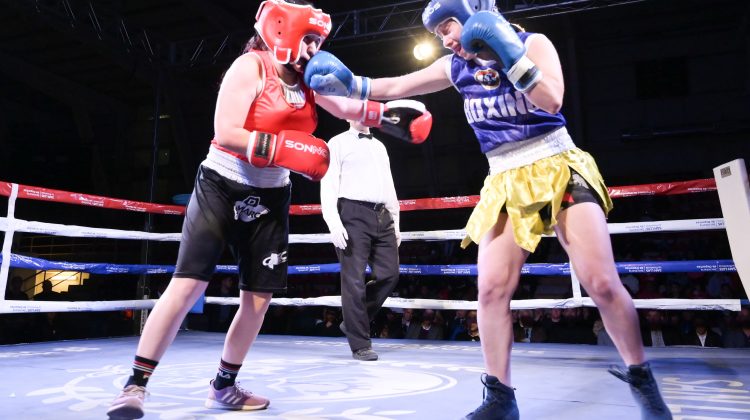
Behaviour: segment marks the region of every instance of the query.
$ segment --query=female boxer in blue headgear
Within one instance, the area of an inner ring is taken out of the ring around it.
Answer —
[[[315,55],[306,68],[304,81],[319,93],[360,98],[391,99],[431,93],[454,86],[463,97],[465,114],[489,162],[490,172],[481,191],[481,197],[466,226],[467,236],[461,244],[478,243],[478,322],[487,373],[483,380],[487,391],[482,405],[466,417],[472,419],[517,419],[519,414],[510,378],[510,352],[513,339],[511,324],[510,301],[519,281],[522,266],[543,235],[554,231],[568,255],[578,278],[599,308],[605,326],[628,368],[609,370],[617,377],[629,383],[645,419],[671,419],[644,355],[637,314],[632,300],[620,281],[615,265],[605,217],[612,205],[602,178],[592,157],[575,146],[565,127],[565,120],[560,111],[564,90],[563,76],[557,52],[549,39],[541,34],[516,31],[495,8],[494,0],[431,0],[422,15],[425,27],[440,37],[444,46],[453,52],[421,70],[400,77],[373,79],[353,75],[335,56],[325,52]]]

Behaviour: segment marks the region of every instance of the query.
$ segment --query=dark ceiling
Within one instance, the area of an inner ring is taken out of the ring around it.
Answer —
[[[220,77],[250,36],[258,1],[214,0],[155,1],[151,0],[0,0],[0,148],[0,180],[123,198],[167,202],[172,195],[190,191],[193,177],[211,139],[214,101]],[[697,20],[700,25],[736,25],[747,33],[747,1],[738,0],[632,0],[514,1],[506,0],[497,2],[511,17],[534,31],[545,31],[558,46],[564,66],[569,60],[564,54],[579,38],[591,45],[602,39],[621,43],[659,35],[654,29],[631,32],[631,25],[658,28],[663,24],[669,30],[690,30],[689,22]],[[335,36],[330,37],[326,47],[341,57],[355,71],[375,76],[400,74],[420,68],[411,56],[411,40],[427,36],[418,19],[423,1],[403,1],[383,8],[384,1],[370,1],[318,1],[314,3],[333,15]],[[455,92],[448,91],[423,98],[438,120],[434,141],[420,148],[388,142],[399,194],[404,198],[433,195],[475,194],[486,169],[474,144],[461,139],[470,136]],[[459,179],[441,177],[440,158],[472,155],[473,160]],[[295,177],[295,202],[316,202],[317,188]],[[344,129],[346,124],[322,114],[317,135],[326,138]],[[358,10],[364,26],[352,27],[352,10]],[[572,124],[581,123],[574,109],[564,109]]]

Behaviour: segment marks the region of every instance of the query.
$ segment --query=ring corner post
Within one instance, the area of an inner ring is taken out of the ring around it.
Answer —
[[[739,276],[746,294],[750,297],[750,188],[744,159],[737,159],[718,166],[713,169],[722,212],[724,219],[731,252],[737,272]]]

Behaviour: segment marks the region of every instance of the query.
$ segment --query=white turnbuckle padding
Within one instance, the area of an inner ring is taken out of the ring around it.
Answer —
[[[750,297],[750,188],[744,159],[736,159],[713,169],[731,252],[739,276],[746,294]]]

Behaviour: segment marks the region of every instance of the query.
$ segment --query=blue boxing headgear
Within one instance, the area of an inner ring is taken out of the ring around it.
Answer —
[[[495,0],[430,0],[429,4],[425,8],[422,15],[422,21],[427,30],[433,33],[438,25],[449,18],[453,18],[463,25],[470,16],[480,11],[491,11],[495,10]]]

